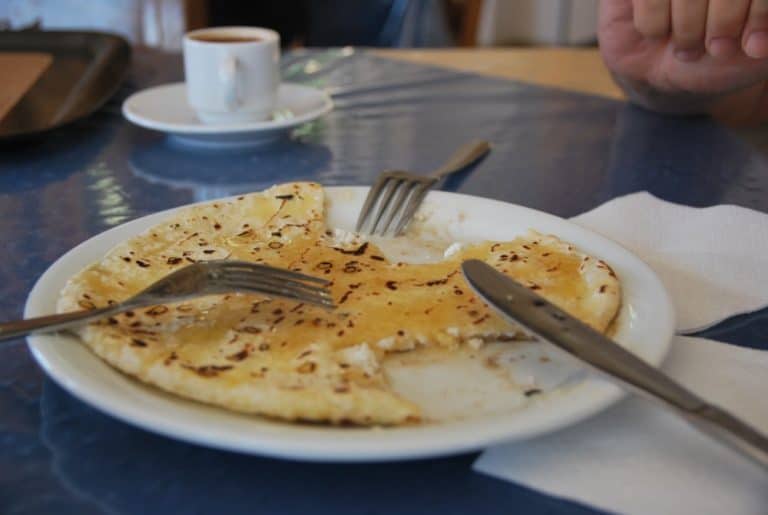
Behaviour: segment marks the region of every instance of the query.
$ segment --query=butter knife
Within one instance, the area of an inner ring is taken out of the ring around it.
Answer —
[[[578,320],[526,287],[482,261],[472,259],[462,262],[462,271],[468,283],[478,296],[510,322],[520,326],[539,338],[553,344],[626,389],[658,402],[681,416],[692,425],[719,441],[740,452],[768,471],[768,438],[749,425],[719,407],[705,401],[654,367],[648,364],[604,335]]]

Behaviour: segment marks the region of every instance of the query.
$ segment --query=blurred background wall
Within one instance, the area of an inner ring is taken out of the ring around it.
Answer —
[[[180,49],[182,33],[192,28],[221,25],[254,25],[270,27],[279,30],[284,46],[332,46],[419,47],[528,45],[574,45],[593,44],[595,40],[597,0],[263,0],[253,1],[189,0],[0,0],[0,29],[21,29],[31,27],[51,29],[87,29],[117,32],[135,44],[174,50]]]
[[[475,44],[483,46],[547,44],[545,45],[578,45],[595,43],[596,37],[598,0],[483,0],[481,4],[476,34]]]

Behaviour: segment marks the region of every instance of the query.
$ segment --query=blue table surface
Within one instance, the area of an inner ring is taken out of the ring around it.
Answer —
[[[705,119],[668,119],[610,100],[378,58],[362,52],[318,51],[284,58],[285,78],[330,89],[336,110],[320,120],[301,127],[291,138],[257,150],[223,153],[183,150],[168,143],[163,136],[129,125],[120,114],[121,101],[136,89],[181,79],[180,56],[147,52],[135,54],[132,72],[119,94],[94,116],[35,140],[0,144],[0,234],[4,259],[0,260],[0,311],[5,319],[20,318],[25,297],[39,275],[63,253],[90,236],[145,214],[195,201],[261,189],[276,182],[310,179],[327,184],[367,184],[385,167],[428,171],[465,141],[481,137],[494,143],[493,153],[474,173],[447,181],[445,189],[496,198],[569,217],[615,197],[644,189],[665,200],[696,206],[732,203],[768,212],[768,170],[762,137],[729,131]],[[74,513],[326,513],[330,514],[469,513],[596,513],[589,508],[470,471],[476,453],[440,459],[382,464],[305,464],[216,451],[154,435],[103,415],[68,394],[40,373],[22,340],[0,346],[0,514]],[[732,319],[702,334],[739,345],[767,348],[768,310]]]

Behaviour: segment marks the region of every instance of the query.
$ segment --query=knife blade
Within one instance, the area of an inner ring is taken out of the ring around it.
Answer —
[[[477,295],[509,322],[558,347],[621,386],[660,403],[682,416],[690,423],[716,439],[741,452],[768,470],[768,439],[753,428],[722,409],[705,401],[660,371],[601,333],[567,313],[530,289],[482,261],[472,259],[462,262],[462,271],[468,284]]]

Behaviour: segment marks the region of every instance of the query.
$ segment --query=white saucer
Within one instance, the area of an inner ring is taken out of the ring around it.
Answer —
[[[329,95],[318,89],[302,85],[285,83],[280,86],[278,92],[278,103],[271,120],[252,122],[240,122],[228,124],[206,124],[199,120],[187,101],[186,87],[184,83],[174,83],[147,89],[134,94],[124,101],[122,108],[123,114],[130,121],[142,127],[168,133],[173,140],[184,145],[209,148],[235,148],[258,145],[271,141],[293,128],[322,116],[332,109],[333,103]]]

